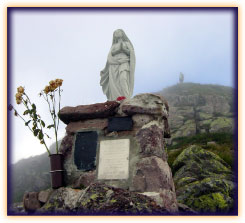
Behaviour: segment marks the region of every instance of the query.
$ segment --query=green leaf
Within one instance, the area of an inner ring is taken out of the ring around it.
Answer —
[[[46,127],[49,128],[49,129],[55,126],[54,125],[54,124],[50,125]]]
[[[34,132],[34,136],[37,136],[40,131],[40,129],[35,129]]]
[[[41,141],[42,140],[44,135],[43,135],[42,131],[40,131],[38,137]]]
[[[45,126],[45,124],[43,120],[41,120],[41,123],[44,128]]]
[[[29,110],[25,110],[23,114],[24,115],[26,115],[31,112]]]
[[[34,121],[32,130],[34,131],[37,127],[37,125],[35,121]]]
[[[36,109],[36,105],[34,104],[32,104],[32,107],[35,111]]]
[[[24,125],[28,126],[28,124],[32,121],[30,120],[24,123],[26,124]]]

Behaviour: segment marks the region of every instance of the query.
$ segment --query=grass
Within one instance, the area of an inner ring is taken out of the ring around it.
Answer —
[[[228,133],[206,133],[202,134],[199,134],[194,136],[186,137],[181,137],[176,139],[177,144],[170,146],[169,145],[167,149],[168,151],[168,162],[170,166],[171,167],[174,161],[181,152],[186,148],[194,144],[199,145],[203,148],[216,154],[219,156],[232,167],[234,166],[234,156],[233,139],[233,135]],[[207,142],[210,142],[213,141],[217,144],[213,145],[207,145]]]

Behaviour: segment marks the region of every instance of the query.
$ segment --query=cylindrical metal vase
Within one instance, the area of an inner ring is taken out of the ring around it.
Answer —
[[[63,166],[63,155],[61,154],[52,154],[48,157],[50,157],[50,162],[51,172],[50,170],[51,178],[52,188],[55,189],[59,188],[60,187],[64,186],[64,182],[63,175],[64,171]]]

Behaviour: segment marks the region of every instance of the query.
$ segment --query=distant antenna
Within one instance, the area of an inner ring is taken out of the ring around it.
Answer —
[[[184,75],[181,71],[180,73],[179,78],[179,83],[181,83],[181,85],[184,81]]]

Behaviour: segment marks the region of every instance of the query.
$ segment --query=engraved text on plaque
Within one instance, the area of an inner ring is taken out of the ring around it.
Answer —
[[[128,139],[117,139],[115,140],[102,140],[100,143],[99,165],[98,168],[98,179],[128,179],[129,171],[129,156],[130,140]]]

